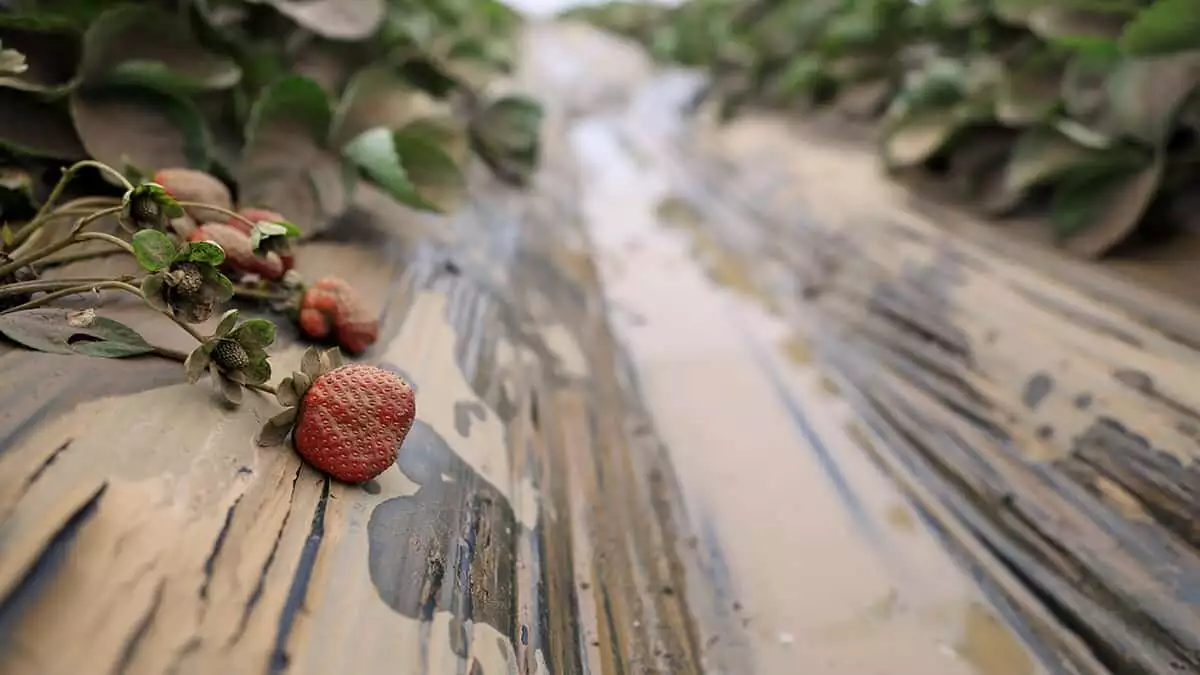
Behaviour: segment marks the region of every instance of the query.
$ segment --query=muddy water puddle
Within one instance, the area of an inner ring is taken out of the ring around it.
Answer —
[[[1027,650],[845,430],[855,420],[836,383],[822,373],[809,345],[790,328],[755,280],[755,271],[711,235],[698,215],[672,193],[672,173],[662,167],[654,147],[630,151],[630,136],[669,136],[671,121],[662,119],[662,93],[635,96],[627,109],[577,121],[570,136],[582,173],[584,212],[611,310],[610,320],[637,368],[643,394],[682,483],[690,514],[706,521],[697,529],[712,533],[704,547],[720,551],[730,572],[728,580],[758,672],[873,675],[932,674],[1024,675],[1041,672]]]

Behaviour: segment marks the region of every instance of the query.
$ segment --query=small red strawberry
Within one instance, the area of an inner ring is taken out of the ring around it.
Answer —
[[[223,182],[206,172],[183,168],[172,168],[159,170],[151,180],[163,187],[170,196],[181,202],[195,202],[208,204],[225,209],[232,210],[233,206],[231,191]],[[221,222],[227,216],[215,210],[192,206],[186,206],[185,210],[189,216],[199,223],[216,221]]]
[[[366,364],[341,365],[336,349],[321,353],[311,348],[302,359],[302,371],[284,379],[277,389],[277,399],[286,409],[268,422],[259,438],[259,444],[266,446],[282,443],[291,431],[295,450],[315,468],[340,481],[358,483],[375,478],[394,463],[401,446],[414,421],[416,412],[415,395],[410,385],[394,373]]]
[[[251,246],[250,239],[245,233],[238,229],[221,223],[207,223],[197,228],[189,236],[189,241],[212,241],[224,250],[226,257],[224,267],[229,270],[246,274],[255,274],[265,279],[272,280],[279,280],[285,272],[283,263],[277,254],[256,255]]]
[[[361,353],[378,339],[379,323],[377,316],[368,307],[360,295],[349,283],[338,277],[324,277],[308,288],[302,299],[298,320],[302,332],[310,338],[325,339],[333,335],[341,346],[349,352],[356,354]]]

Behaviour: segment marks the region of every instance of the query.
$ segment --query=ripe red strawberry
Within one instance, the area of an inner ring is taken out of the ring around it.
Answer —
[[[315,468],[338,480],[350,483],[362,482],[378,476],[395,462],[400,447],[414,421],[416,410],[414,392],[407,382],[393,373],[370,365],[354,364],[336,368],[316,378],[300,401],[293,438],[296,451]]]
[[[205,172],[183,168],[172,168],[159,170],[151,180],[160,185],[176,200],[182,202],[199,202],[231,210],[233,205],[231,192],[225,184],[215,177]],[[184,208],[188,215],[198,223],[224,221],[225,215],[215,210],[191,206]]]
[[[207,223],[197,228],[189,236],[189,241],[213,241],[225,251],[226,257],[224,268],[237,272],[255,274],[269,280],[279,280],[285,272],[283,263],[277,254],[268,252],[265,256],[256,255],[251,246],[249,236],[240,230],[221,223]]]
[[[256,208],[243,208],[237,212],[243,218],[254,224],[261,221],[274,222],[279,222],[287,220],[280,213],[266,209]],[[285,271],[293,269],[295,265],[294,253],[290,250],[292,246],[287,246],[287,251],[275,251],[283,263]],[[241,219],[230,217],[225,223],[250,235],[252,227]]]
[[[325,277],[318,281],[306,291],[302,299],[298,321],[303,334],[315,339],[325,339],[333,335],[340,346],[350,353],[360,354],[378,339],[379,323],[376,314],[370,310],[359,294],[349,283],[338,277]]]

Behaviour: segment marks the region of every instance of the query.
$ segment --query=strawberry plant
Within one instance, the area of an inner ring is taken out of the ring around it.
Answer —
[[[181,361],[185,380],[194,384],[207,374],[227,404],[241,405],[247,389],[274,394],[287,409],[268,425],[259,441],[265,444],[282,443],[298,419],[295,448],[317,468],[340,480],[359,482],[376,476],[391,464],[415,416],[415,395],[407,383],[388,371],[361,364],[342,366],[339,348],[307,351],[302,361],[302,371],[282,380],[279,390],[269,384],[272,374],[268,351],[276,336],[276,323],[264,318],[242,319],[238,309],[223,309],[235,296],[268,301],[271,308],[291,311],[307,336],[334,340],[353,353],[363,352],[378,336],[378,319],[366,309],[354,288],[341,279],[326,276],[310,287],[295,268],[283,271],[279,251],[290,251],[288,243],[300,230],[277,213],[256,208],[234,212],[219,190],[186,191],[146,181],[135,185],[114,168],[86,159],[68,168],[50,194],[55,198],[81,169],[100,170],[125,189],[121,198],[74,199],[60,205],[52,198],[9,239],[13,250],[0,257],[0,334],[19,345],[38,351],[109,358],[155,355]],[[52,306],[61,297],[110,291],[127,292],[170,319],[196,341],[197,346],[187,353],[151,343],[131,327],[88,308],[80,310]],[[38,271],[57,254],[88,242],[100,242],[135,259],[140,273],[112,278],[39,278]],[[228,221],[197,226],[185,236],[176,231],[197,211],[219,215]],[[216,186],[213,176],[167,168],[159,176],[187,176],[191,186]],[[106,217],[115,218],[131,233],[128,238],[92,229]],[[174,195],[200,196],[201,192],[222,204],[179,200]],[[74,224],[56,234],[48,225],[59,219],[74,219]],[[210,335],[198,327],[220,312],[220,318]]]
[[[422,211],[450,212],[463,197],[467,164],[476,163],[512,187],[527,185],[537,168],[542,112],[536,101],[504,89],[513,64],[517,15],[496,0],[355,0],[348,2],[296,2],[292,0],[72,0],[15,0],[0,4],[0,336],[34,351],[108,358],[155,356],[179,361],[186,382],[209,379],[224,402],[234,406],[259,393],[274,394],[285,408],[259,438],[266,445],[288,440],[312,465],[343,481],[364,481],[389,467],[416,414],[413,391],[400,377],[365,364],[341,365],[341,351],[361,355],[379,338],[379,317],[348,282],[329,276],[310,283],[296,264],[295,243],[336,226],[361,183],[372,183],[401,204]],[[59,307],[58,300],[103,293],[125,293],[172,321],[196,343],[188,352],[160,346],[97,308]],[[273,387],[271,352],[278,320],[294,320],[302,335],[329,348],[306,352],[300,370]],[[41,273],[66,261],[125,254],[136,260],[136,272],[109,277],[47,278]],[[227,305],[235,298],[258,304],[277,319],[249,318]]]
[[[1000,219],[1019,211],[1042,210],[1062,245],[1085,258],[1104,255],[1149,223],[1157,230],[1190,227],[1195,217],[1189,185],[1198,179],[1195,160],[1200,152],[1200,28],[1200,5],[1194,0],[739,0],[692,0],[675,7],[623,2],[576,10],[570,13],[640,40],[660,60],[708,69],[726,116],[745,103],[800,110],[823,108],[841,117],[875,124],[883,164],[891,173],[934,172],[985,214]]]
[[[463,167],[475,155],[507,182],[524,185],[536,166],[539,106],[521,94],[501,94],[494,85],[511,71],[517,15],[497,0],[355,0],[346,3],[281,0],[137,0],[121,3],[103,1],[14,0],[0,7],[0,217],[14,229],[44,201],[54,167],[86,159],[102,162],[136,184],[149,177],[178,200],[230,208],[234,198],[248,207],[286,212],[303,238],[322,232],[349,208],[356,183],[373,182],[402,203],[419,210],[444,211],[455,207],[464,192]],[[85,170],[67,196],[112,195],[112,182]],[[192,226],[225,221],[218,214],[185,206]]]

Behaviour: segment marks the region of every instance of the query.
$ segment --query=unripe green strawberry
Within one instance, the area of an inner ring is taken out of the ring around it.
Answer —
[[[407,382],[393,373],[370,365],[354,364],[337,368],[317,377],[301,399],[293,437],[295,450],[315,468],[338,480],[351,483],[363,482],[379,475],[394,463],[402,443],[413,423],[416,411],[414,392]]]
[[[232,195],[227,186],[217,178],[205,172],[183,168],[160,169],[153,178],[153,182],[158,183],[176,200],[182,202],[195,202],[207,204],[229,210],[233,208]],[[198,223],[225,221],[226,215],[218,211],[194,206],[186,206],[184,211]]]
[[[211,354],[212,359],[219,365],[230,371],[235,371],[247,367],[250,363],[249,355],[243,346],[234,340],[226,339],[221,339],[216,344]]]
[[[148,223],[157,222],[162,210],[158,203],[150,196],[141,196],[134,199],[130,205],[131,213],[136,223]]]
[[[226,257],[223,267],[229,271],[247,274],[255,274],[269,280],[279,280],[285,272],[283,264],[278,255],[271,253],[262,256],[256,255],[251,246],[250,237],[239,229],[220,223],[209,223],[199,227],[189,235],[189,240],[194,242],[205,241],[212,241],[224,250]]]
[[[378,317],[368,306],[357,291],[347,282],[340,278],[331,276],[320,279],[306,291],[302,299],[298,322],[303,333],[312,338],[323,339],[334,337],[340,346],[350,353],[357,354],[361,353],[377,340],[379,331]]]

